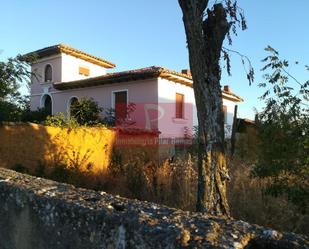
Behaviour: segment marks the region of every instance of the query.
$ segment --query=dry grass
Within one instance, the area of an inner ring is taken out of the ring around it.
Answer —
[[[144,160],[136,158],[133,160],[121,165],[114,165],[106,172],[101,172],[97,175],[93,175],[91,181],[92,185],[91,188],[98,189],[102,189],[113,194],[118,194],[127,197],[150,201],[185,210],[194,210],[195,208],[197,184],[197,175],[195,167],[195,161],[189,154],[185,160],[177,158],[173,163],[167,160],[159,164],[149,161],[145,163]]]
[[[308,209],[305,214],[298,210],[285,196],[275,197],[263,194],[268,183],[267,179],[252,178],[250,174],[253,164],[235,157],[230,164],[230,171],[232,176],[231,181],[228,186],[228,193],[232,216],[237,219],[239,219],[276,229],[282,231],[287,231],[309,235],[309,218]]]
[[[167,205],[173,207],[191,211],[195,210],[197,183],[196,158],[188,156],[176,159],[172,162],[166,161],[159,165],[151,162],[146,163],[141,159],[136,159],[132,162],[127,163],[122,165],[122,170],[115,173],[112,169],[108,172],[96,177],[97,181],[91,181],[101,183],[96,186],[114,194],[119,194],[127,197],[150,201]],[[232,215],[235,219],[239,219],[265,226],[282,231],[287,231],[309,235],[309,230],[307,224],[309,224],[309,215],[302,213],[284,197],[273,197],[264,194],[264,190],[267,185],[267,180],[251,177],[250,173],[254,164],[252,159],[242,159],[237,155],[232,159],[228,159],[229,163],[231,179],[228,185],[228,196]]]
[[[67,167],[61,164],[48,169],[41,165],[37,169],[35,174],[56,180],[70,183],[80,187],[84,187],[108,192],[126,197],[154,202],[185,210],[194,211],[195,209],[197,186],[197,179],[196,158],[187,154],[172,161],[166,161],[159,164],[151,161],[147,155],[146,159],[142,154],[124,162],[115,153],[116,158],[110,166],[107,171],[99,172],[94,175],[91,171],[80,171],[75,167]],[[228,159],[230,170],[231,180],[228,186],[228,196],[232,215],[235,219],[239,219],[276,229],[282,231],[290,231],[309,235],[308,225],[309,223],[309,214],[303,214],[284,197],[277,198],[264,195],[263,192],[267,184],[267,180],[250,177],[250,172],[254,164],[254,157],[246,157],[242,154],[241,156],[237,155],[232,159]],[[18,164],[17,170],[22,171],[23,167]]]

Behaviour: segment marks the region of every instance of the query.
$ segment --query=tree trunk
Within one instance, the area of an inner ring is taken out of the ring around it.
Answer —
[[[226,16],[226,12],[222,4],[215,4],[212,10],[207,9],[207,18],[203,20],[206,8],[208,4],[208,0],[178,0],[183,12],[183,20],[187,38],[190,66],[192,74],[199,126],[198,168],[198,176],[197,211],[218,215],[225,215],[229,216],[229,209],[227,201],[226,192],[227,167],[225,158],[224,139],[224,121],[222,101],[222,95],[220,83],[221,75],[221,70],[219,64],[222,46],[225,37],[229,30],[230,26]]]

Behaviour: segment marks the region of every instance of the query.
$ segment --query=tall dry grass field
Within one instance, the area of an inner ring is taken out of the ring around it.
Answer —
[[[39,165],[36,171],[36,175],[45,177],[60,181],[67,182],[80,187],[84,187],[108,192],[130,198],[134,198],[154,202],[181,209],[191,211],[195,210],[197,186],[197,161],[196,156],[182,153],[179,157],[165,161],[161,163],[156,163],[149,158],[148,154],[141,151],[141,155],[134,155],[134,158],[127,158],[126,161],[122,160],[120,155],[115,152],[115,157],[108,169],[95,174],[90,170],[79,170],[78,167],[68,167],[62,164],[55,165],[51,168],[43,165]],[[239,219],[265,226],[282,231],[289,231],[309,235],[309,217],[308,212],[302,213],[284,197],[274,197],[263,194],[268,183],[267,179],[252,178],[251,171],[254,165],[255,157],[247,151],[238,149],[238,153],[232,158],[228,158],[231,179],[228,185],[228,197],[232,215],[235,219]],[[22,165],[15,165],[15,169],[21,171],[25,170]]]

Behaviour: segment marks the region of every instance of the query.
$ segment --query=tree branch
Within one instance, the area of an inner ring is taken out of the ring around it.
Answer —
[[[247,56],[243,54],[238,51],[226,48],[227,47],[222,47],[222,51],[226,51],[232,53],[234,53],[241,57],[242,62],[243,66],[244,69],[247,75],[247,77],[249,81],[250,85],[253,82],[254,78],[254,72],[253,67],[251,61]],[[249,65],[249,73],[247,70],[245,66],[244,59],[246,60]]]

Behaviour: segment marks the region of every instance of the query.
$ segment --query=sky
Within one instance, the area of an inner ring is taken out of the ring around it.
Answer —
[[[185,33],[182,20],[182,14],[177,0],[115,0],[111,1],[103,0],[90,0],[86,1],[76,0],[1,0],[0,24],[0,60],[60,43],[64,43],[117,64],[115,71],[119,71],[155,65],[178,71],[189,68],[188,56]],[[264,91],[257,86],[263,79],[261,69],[263,65],[261,61],[267,54],[263,49],[269,44],[280,52],[280,56],[293,62],[299,60],[300,66],[293,65],[289,70],[301,82],[308,80],[309,73],[305,71],[303,65],[309,65],[309,20],[308,16],[309,0],[254,0],[238,0],[238,4],[244,11],[247,19],[248,29],[244,31],[239,30],[238,35],[233,38],[233,46],[224,45],[249,57],[255,71],[255,81],[250,87],[240,59],[236,54],[231,54],[232,62],[232,73],[230,77],[223,71],[221,85],[230,85],[233,92],[241,96],[245,101],[239,105],[239,116],[245,118],[254,118],[254,108],[261,110],[263,104],[258,98]]]

